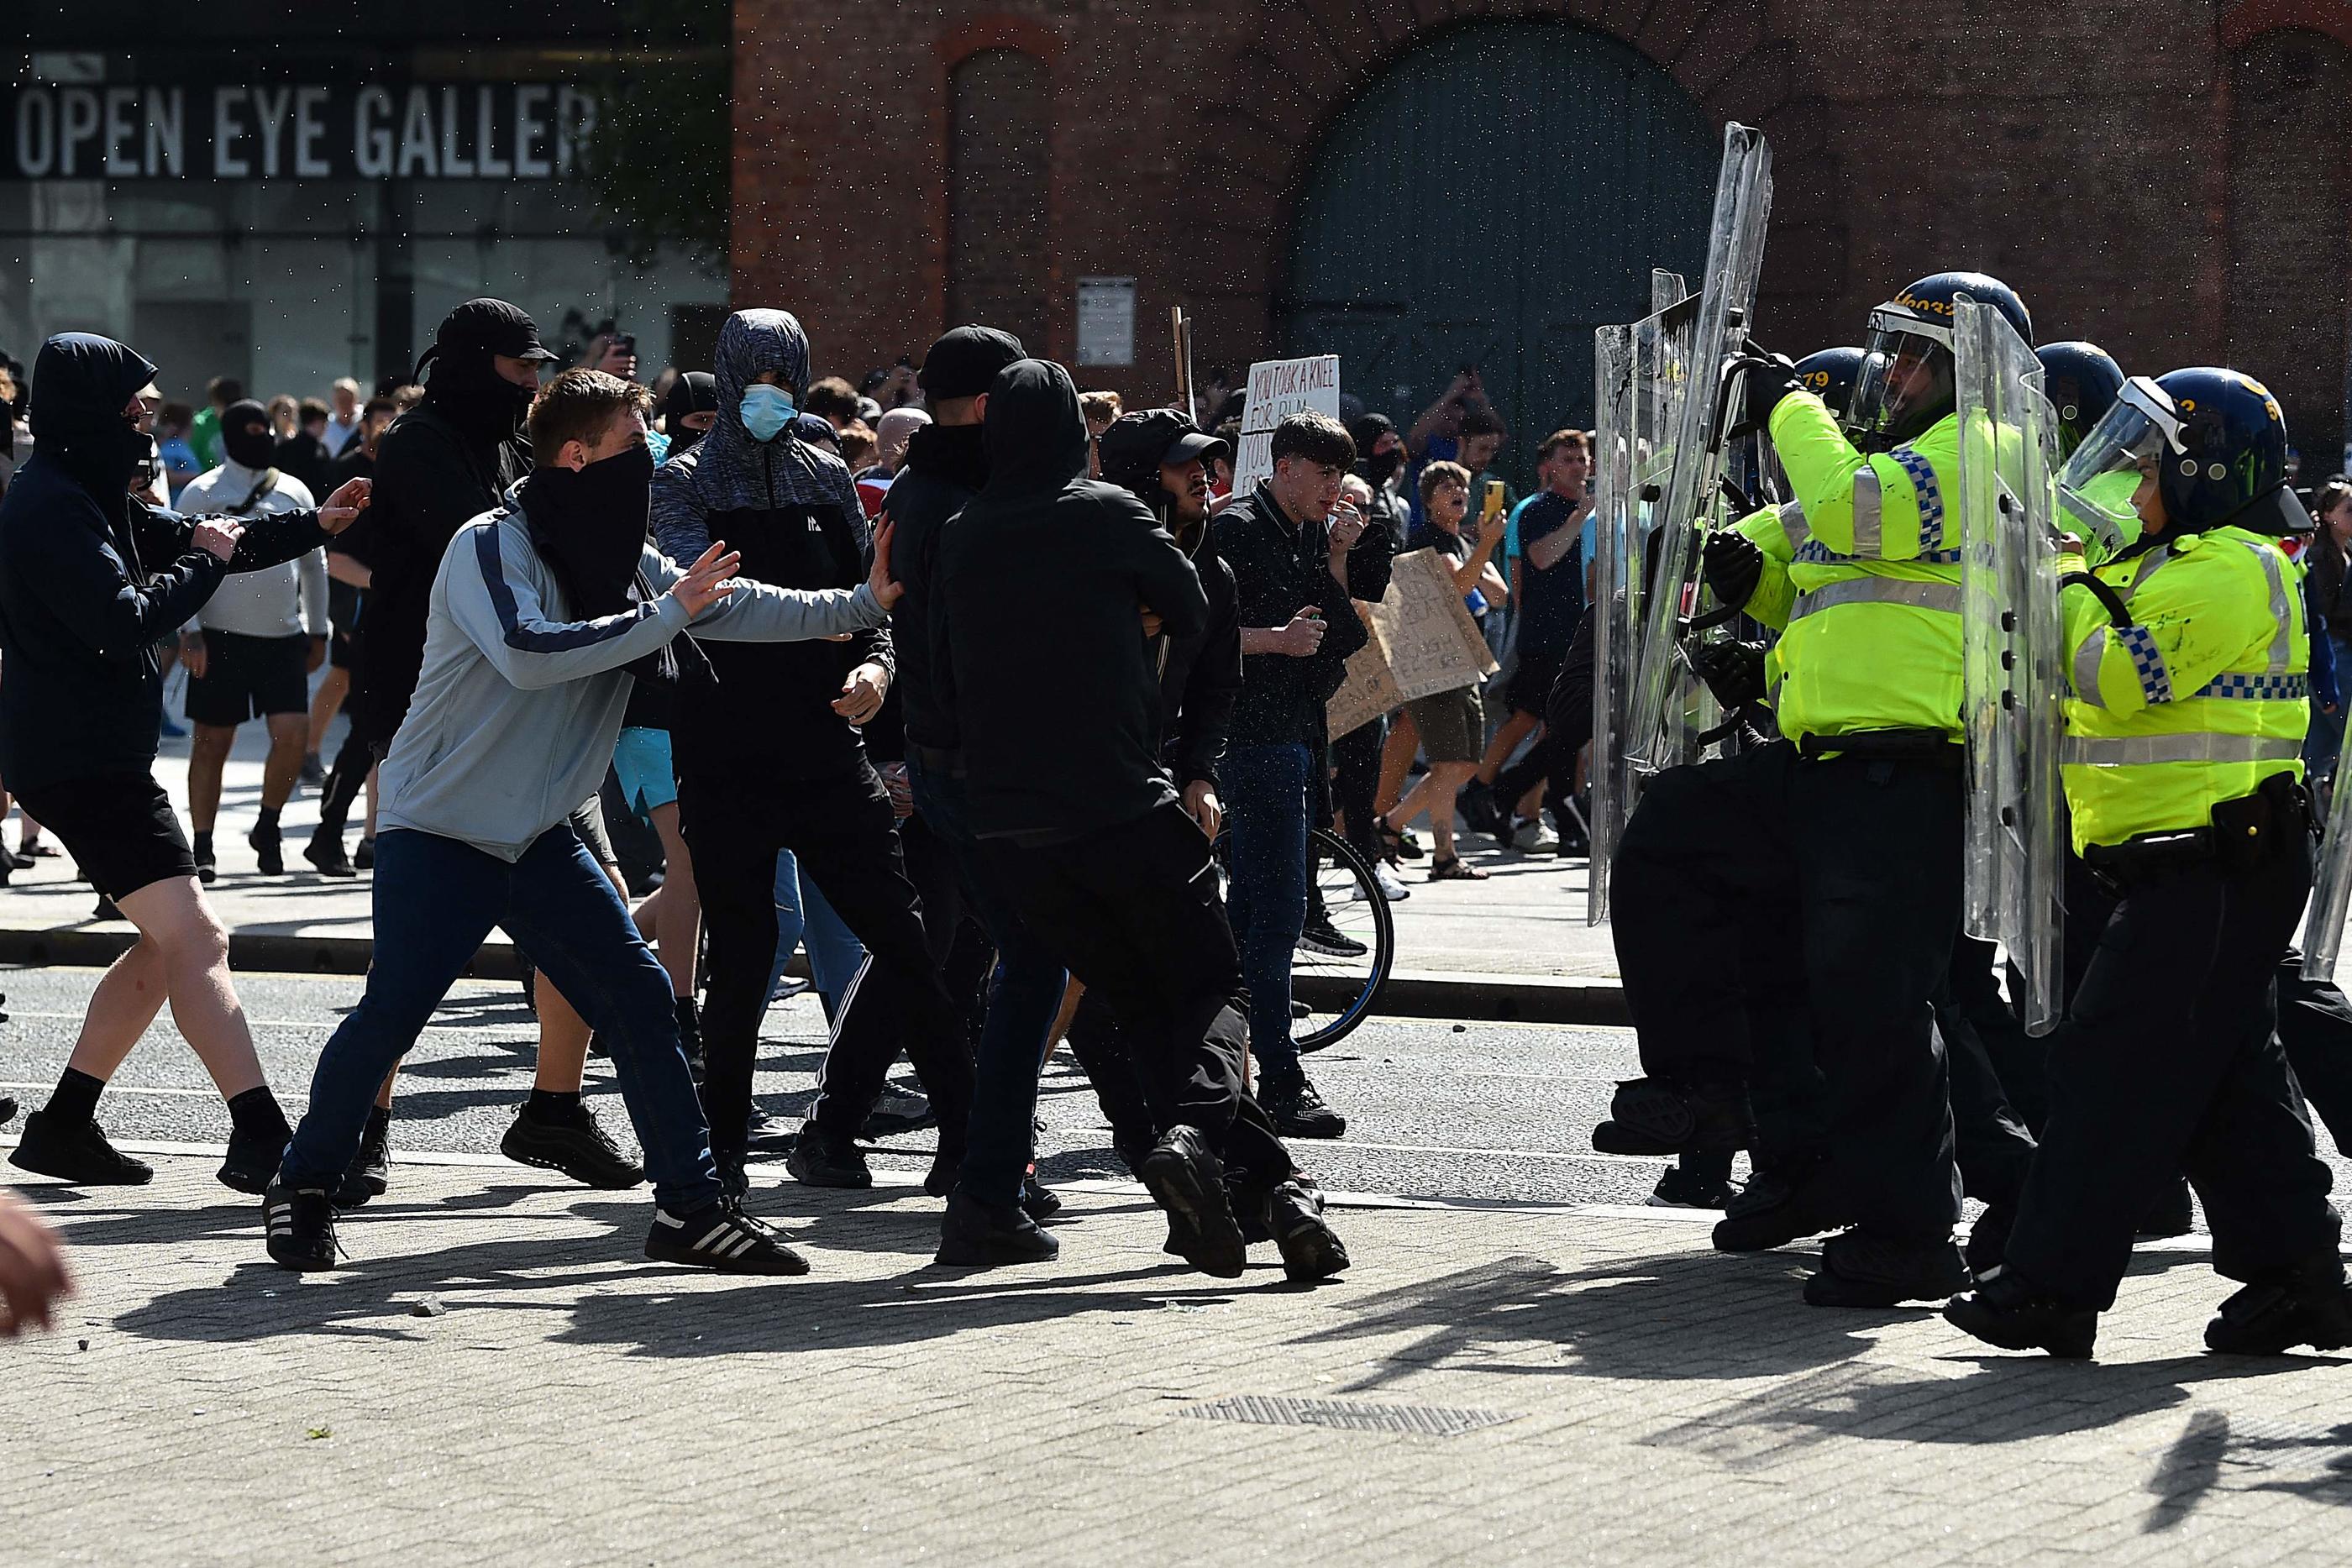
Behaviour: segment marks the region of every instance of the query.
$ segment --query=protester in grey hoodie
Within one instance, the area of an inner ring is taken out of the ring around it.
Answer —
[[[634,680],[677,678],[671,642],[690,623],[707,638],[775,642],[838,636],[881,625],[897,596],[884,546],[857,588],[802,592],[729,581],[738,559],[717,542],[684,569],[645,544],[654,463],[646,441],[645,389],[594,371],[572,370],[540,393],[530,422],[541,466],[448,545],[431,591],[422,674],[406,720],[383,766],[374,894],[375,957],[362,1001],[329,1040],[313,1080],[310,1107],[264,1204],[270,1256],[289,1269],[334,1267],[332,1189],[354,1153],[374,1090],[495,924],[512,934],[607,1043],[656,1192],[647,1256],[740,1272],[799,1273],[806,1265],[722,1192],[679,1035],[667,977],[567,819],[609,763]]]

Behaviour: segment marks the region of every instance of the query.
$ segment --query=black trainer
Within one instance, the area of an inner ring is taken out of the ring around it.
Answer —
[[[1282,1136],[1303,1138],[1338,1138],[1345,1134],[1347,1121],[1327,1105],[1302,1071],[1294,1077],[1276,1078],[1269,1074],[1261,1083],[1256,1098]]]
[[[321,875],[332,878],[354,878],[359,872],[345,850],[340,831],[331,831],[323,825],[313,833],[303,851],[304,857]]]
[[[1471,832],[1495,834],[1503,839],[1505,849],[1509,847],[1508,818],[1496,800],[1493,785],[1475,779],[1458,790],[1455,806]]]
[[[2347,1291],[2339,1258],[2331,1252],[2285,1281],[2247,1286],[2226,1299],[2204,1333],[2208,1350],[2221,1354],[2276,1356],[2301,1345],[2329,1352],[2352,1344],[2352,1291]]]
[[[1821,1269],[1805,1282],[1804,1299],[1810,1305],[1853,1308],[1890,1308],[1907,1301],[1941,1302],[1969,1288],[1970,1276],[1958,1247],[1949,1240],[1925,1244],[1895,1239],[1856,1228],[1835,1236],[1823,1245]]]
[[[1712,1243],[1716,1249],[1729,1252],[1764,1251],[1781,1247],[1800,1239],[1841,1228],[1849,1220],[1836,1197],[1833,1179],[1826,1167],[1816,1167],[1798,1180],[1786,1176],[1759,1176],[1727,1206],[1726,1218],[1713,1228]]]
[[[18,1108],[18,1103],[14,1096],[0,1096],[0,1125],[4,1125],[14,1119]],[[0,1015],[0,1019],[5,1019],[5,1015]]]
[[[1963,1255],[1972,1276],[1981,1278],[2001,1264],[2007,1242],[2016,1218],[2016,1206],[2004,1202],[1990,1203],[1974,1223],[1963,1249]]]
[[[799,1124],[761,1108],[755,1102],[747,1118],[745,1147],[769,1153],[788,1151],[795,1143],[800,1130]]]
[[[94,1121],[84,1121],[77,1125],[58,1125],[44,1110],[28,1113],[19,1143],[10,1156],[10,1163],[22,1169],[82,1186],[147,1185],[153,1177],[152,1166],[116,1150]]]
[[[959,1184],[962,1156],[961,1151],[951,1153],[942,1150],[936,1154],[923,1182],[924,1191],[930,1197],[945,1198],[951,1194]]]
[[[1145,1161],[1141,1177],[1155,1199],[1172,1217],[1168,1247],[1202,1270],[1220,1278],[1240,1278],[1245,1270],[1245,1247],[1225,1188],[1222,1165],[1199,1130],[1180,1124],[1160,1139]]]
[[[1310,1193],[1294,1179],[1281,1184],[1268,1197],[1265,1220],[1283,1260],[1287,1277],[1297,1282],[1315,1282],[1342,1272],[1349,1266],[1349,1257],[1342,1242],[1322,1217],[1320,1194]]]
[[[210,885],[217,880],[217,869],[215,854],[210,844],[194,848],[193,854],[198,878],[201,883]],[[102,906],[109,903],[101,894]],[[100,918],[110,918],[115,916],[101,915]]]
[[[645,1256],[656,1260],[737,1274],[789,1276],[806,1275],[810,1266],[770,1225],[743,1212],[735,1200],[723,1197],[680,1215],[657,1206],[645,1244]]]
[[[1327,914],[1318,912],[1309,914],[1296,945],[1301,950],[1326,956],[1350,958],[1362,956],[1370,950],[1365,944],[1348,936],[1337,929]]]
[[[284,865],[281,839],[278,830],[257,827],[248,835],[248,845],[256,852],[257,871],[260,874],[273,876],[284,874]]]
[[[946,1266],[982,1267],[1045,1261],[1058,1257],[1059,1240],[1040,1228],[1020,1205],[989,1206],[959,1186],[949,1196],[936,1261]]]
[[[335,1211],[329,1194],[322,1188],[291,1188],[273,1181],[262,1195],[267,1254],[282,1268],[297,1271],[316,1271],[335,1268],[339,1252],[334,1229]]]
[[[388,1111],[372,1105],[359,1145],[332,1197],[338,1210],[358,1207],[389,1189]]]
[[[231,1189],[250,1195],[260,1195],[274,1182],[290,1132],[282,1130],[258,1135],[234,1129],[228,1143],[224,1162],[216,1173],[217,1179]]]
[[[1678,1166],[1663,1173],[1647,1202],[1652,1207],[1719,1210],[1725,1208],[1738,1193],[1727,1177],[1716,1176],[1711,1171],[1685,1169]]]
[[[1041,1224],[1059,1213],[1064,1208],[1064,1202],[1054,1191],[1039,1181],[1032,1170],[1024,1176],[1019,1205],[1032,1220]]]
[[[575,1116],[559,1119],[535,1115],[527,1101],[500,1141],[500,1153],[517,1163],[553,1170],[582,1185],[602,1190],[619,1190],[635,1186],[645,1180],[642,1166],[626,1156],[602,1129],[593,1113],[584,1103],[579,1106]]]
[[[1997,1266],[1978,1280],[1975,1291],[1948,1300],[1941,1312],[1947,1322],[1985,1343],[2011,1350],[2039,1349],[2063,1359],[2089,1359],[2094,1352],[2098,1314],[2091,1310],[2068,1308],[2039,1294],[2006,1266]]]
[[[787,1159],[787,1171],[796,1180],[805,1185],[839,1188],[863,1189],[872,1186],[872,1176],[864,1154],[852,1140],[838,1137],[819,1127],[813,1118],[803,1125]]]
[[[1685,1082],[1646,1077],[1620,1082],[1612,1098],[1609,1117],[1596,1125],[1591,1140],[1597,1152],[1624,1155],[1658,1156],[1695,1152],[1730,1151],[1747,1147],[1753,1142],[1754,1122],[1745,1088],[1733,1083]]]

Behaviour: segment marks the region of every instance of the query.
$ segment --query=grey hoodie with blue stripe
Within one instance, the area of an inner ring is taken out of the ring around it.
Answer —
[[[625,613],[585,622],[567,620],[562,592],[532,546],[516,486],[500,507],[459,530],[444,555],[431,591],[422,670],[414,702],[381,769],[379,829],[409,829],[462,841],[510,862],[597,790],[614,753],[633,678],[623,666],[664,644],[688,625],[684,608],[666,591],[684,573],[649,544],[640,569],[658,598]],[[692,622],[698,639],[782,642],[830,637],[883,625],[887,615],[868,587],[816,591],[743,583]]]

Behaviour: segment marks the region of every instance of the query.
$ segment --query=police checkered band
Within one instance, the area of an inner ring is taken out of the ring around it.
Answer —
[[[1928,461],[1908,447],[1896,447],[1889,454],[1902,468],[1914,486],[1917,497],[1921,549],[1924,557],[1928,551],[1941,551],[1944,546],[1945,510],[1934,471]]]
[[[1794,564],[1822,566],[1838,566],[1861,564],[1866,558],[1841,554],[1830,549],[1816,538],[1810,538],[1793,552]],[[1939,565],[1959,565],[1962,560],[1962,550],[1957,547],[1948,549],[1923,550],[1917,557],[1898,564]],[[1878,564],[1874,557],[1870,564]]]
[[[2307,674],[2297,673],[2281,675],[2247,674],[2226,674],[2217,676],[2193,694],[2196,697],[2253,700],[2303,700],[2310,695]]]
[[[2145,699],[2150,704],[2169,702],[2175,699],[2168,671],[2151,632],[2144,626],[2132,625],[2116,629],[2116,637],[2131,657]]]

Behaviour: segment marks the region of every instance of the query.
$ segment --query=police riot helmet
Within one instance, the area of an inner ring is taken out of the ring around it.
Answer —
[[[1956,303],[1962,297],[1998,309],[2023,340],[2032,341],[2032,319],[2020,297],[2001,281],[1981,273],[1953,271],[1921,278],[1871,312],[1863,363],[1849,413],[1849,425],[1872,445],[1894,447],[1913,440],[1956,410],[1953,329]]]
[[[2218,368],[2182,369],[2154,380],[2136,376],[2126,382],[2114,405],[2084,440],[2060,477],[2061,493],[2080,493],[2103,474],[2131,469],[2142,477],[2142,497],[2153,478],[2168,531],[2185,535],[2230,525],[2273,536],[2310,528],[2310,519],[2287,484],[2285,427],[2278,402],[2265,386],[2240,371]]]
[[[2126,381],[2120,365],[2099,346],[2084,341],[2063,341],[2045,345],[2034,350],[2043,371],[2043,391],[2057,419],[2060,463],[2063,464],[2114,403]]]
[[[1865,356],[1859,347],[1836,347],[1819,350],[1799,361],[1793,368],[1798,385],[1818,396],[1827,408],[1843,421]]]

